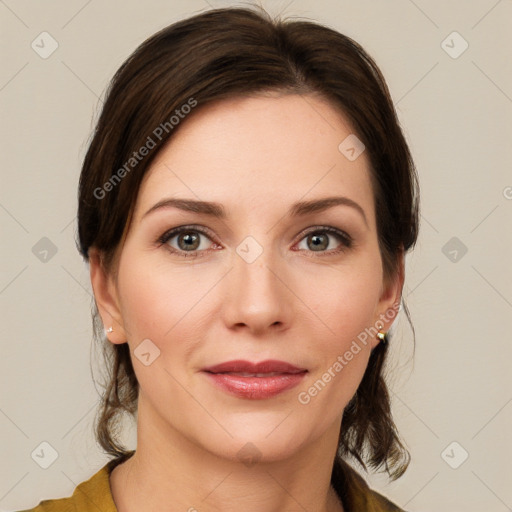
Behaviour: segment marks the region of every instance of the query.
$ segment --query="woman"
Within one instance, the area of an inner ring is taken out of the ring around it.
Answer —
[[[382,370],[391,337],[387,334],[398,312],[404,278],[404,255],[416,243],[418,219],[417,181],[411,156],[399,126],[385,81],[374,62],[355,41],[316,23],[274,21],[262,10],[230,8],[212,10],[169,26],[143,43],[115,74],[83,165],[79,191],[79,250],[88,263],[95,300],[95,329],[104,344],[110,373],[96,427],[98,443],[113,459],[66,499],[46,500],[33,510],[94,510],[127,512],[145,510],[232,511],[388,511],[401,509],[368,487],[347,461],[387,471],[393,479],[405,472],[409,457],[394,426]],[[119,420],[124,411],[137,415],[137,450],[128,452],[118,440]]]

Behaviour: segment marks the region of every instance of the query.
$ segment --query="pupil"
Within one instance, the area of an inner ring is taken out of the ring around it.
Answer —
[[[185,233],[181,239],[181,241],[183,241],[185,247],[183,248],[187,249],[194,248],[192,249],[197,248],[197,244],[198,238],[197,234]]]
[[[326,239],[325,235],[312,235],[311,239],[313,243],[314,246],[324,249],[326,248],[326,242],[325,244]],[[321,238],[323,237],[323,243],[321,239]]]

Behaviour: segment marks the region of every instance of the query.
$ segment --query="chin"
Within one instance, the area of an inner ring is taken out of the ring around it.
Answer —
[[[295,455],[306,445],[314,441],[320,434],[314,435],[314,432],[310,432],[306,425],[296,425],[291,419],[294,415],[293,411],[287,419],[286,417],[288,413],[283,412],[273,415],[267,415],[264,419],[245,414],[243,421],[219,421],[233,437],[224,432],[201,440],[206,449],[217,456],[231,460],[241,462],[249,466],[257,462],[274,462],[287,459]]]

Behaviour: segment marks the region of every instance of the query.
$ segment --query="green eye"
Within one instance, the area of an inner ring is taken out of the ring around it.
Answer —
[[[330,254],[337,253],[349,248],[352,246],[352,240],[349,235],[335,228],[329,227],[322,227],[309,231],[301,241],[305,240],[306,248],[299,248],[299,250],[303,250],[320,253],[326,252]],[[330,240],[334,238],[339,242],[338,246],[329,248],[332,244]]]

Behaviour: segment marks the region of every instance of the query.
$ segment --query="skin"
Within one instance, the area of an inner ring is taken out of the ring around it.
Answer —
[[[403,283],[403,258],[397,275],[385,280],[377,236],[373,195],[366,152],[350,162],[337,147],[353,131],[347,119],[318,96],[269,95],[232,99],[203,107],[190,115],[152,164],[139,191],[133,220],[119,254],[115,276],[104,271],[97,250],[90,250],[90,275],[98,308],[105,326],[115,329],[108,335],[111,343],[128,343],[140,388],[136,455],[113,470],[110,480],[114,500],[120,512],[143,510],[218,511],[340,511],[344,509],[329,484],[343,410],[357,389],[378,338],[371,338],[344,368],[307,404],[299,403],[298,394],[314,384],[365,329],[377,325],[387,331],[393,320],[378,320],[400,300]],[[200,369],[235,358],[257,362],[276,358],[309,370],[301,385],[269,399],[253,400],[232,396],[212,385]],[[185,257],[171,252],[170,247],[185,253],[177,235],[164,244],[154,242],[169,229],[192,223],[209,229],[212,236],[200,234],[199,257]],[[228,216],[222,220],[173,208],[161,208],[143,216],[155,203],[170,197],[219,202]],[[360,205],[367,220],[353,207],[342,205],[296,218],[286,214],[294,202],[344,195]],[[264,251],[250,264],[235,252],[248,235],[254,238]],[[132,352],[147,338],[161,354],[147,367]],[[242,462],[237,452],[249,442],[260,459],[251,467]],[[322,233],[321,226],[335,227],[352,236],[353,244],[347,249],[335,235]],[[321,236],[319,250],[308,237],[308,229]]]

